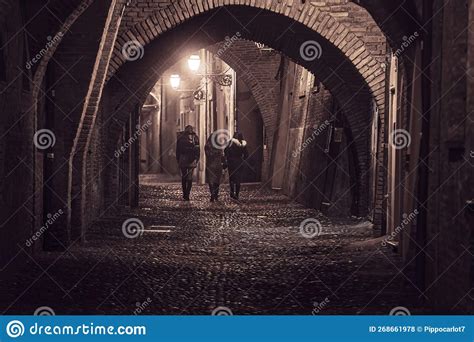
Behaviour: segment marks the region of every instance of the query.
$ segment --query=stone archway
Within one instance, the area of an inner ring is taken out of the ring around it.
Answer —
[[[188,1],[181,0],[173,3],[169,6],[155,12],[146,19],[137,23],[126,32],[122,32],[118,38],[108,74],[108,79],[127,61],[122,53],[123,46],[132,41],[136,41],[145,46],[161,35],[195,17],[221,9],[225,6],[246,7],[281,15],[293,20],[318,34],[321,38],[326,40],[339,50],[352,62],[359,73],[363,76],[374,96],[375,100],[380,108],[384,98],[384,92],[379,90],[383,87],[384,77],[380,77],[385,73],[381,67],[372,56],[361,39],[357,38],[346,25],[337,21],[329,14],[309,5],[296,4],[292,1],[271,2],[265,1],[228,1],[224,3],[214,4],[200,3],[192,4]]]
[[[107,77],[104,83],[94,82],[92,92],[98,92],[108,81],[110,89],[119,88],[132,74],[134,80],[126,90],[110,101],[117,104],[112,111],[116,120],[113,125],[118,132],[120,124],[133,107],[139,103],[161,72],[155,70],[150,74],[151,62],[150,54],[154,56],[153,64],[159,63],[162,71],[168,59],[159,50],[159,45],[168,42],[172,47],[168,51],[179,49],[176,43],[183,33],[196,39],[193,50],[214,44],[224,39],[224,35],[232,34],[243,28],[243,39],[259,41],[282,52],[320,77],[329,90],[338,97],[350,123],[357,156],[357,170],[358,186],[362,189],[359,204],[361,213],[367,213],[367,184],[369,164],[370,108],[370,103],[373,99],[379,107],[379,114],[383,113],[385,73],[382,67],[366,48],[363,41],[359,39],[344,25],[337,22],[326,13],[319,12],[312,7],[288,6],[286,11],[276,8],[272,5],[268,7],[230,6],[221,11],[222,7],[214,8],[196,8],[193,17],[176,12],[175,3],[169,8],[161,10],[118,37],[114,52],[106,69]],[[325,53],[318,61],[304,59],[300,52],[304,42],[316,39]],[[146,50],[144,57],[138,61],[125,63],[121,48],[131,41],[138,42],[138,46]],[[81,121],[94,122],[98,109],[90,106],[83,113]],[[89,137],[95,125],[79,126],[78,136]],[[290,27],[291,31],[276,36],[275,27]],[[263,27],[252,22],[255,17],[269,26]],[[79,169],[84,168],[85,162],[75,162]],[[178,24],[180,28],[180,34],[173,30]],[[86,142],[87,138],[78,140],[79,145]],[[76,154],[72,154],[71,159],[78,158]],[[131,96],[124,100],[124,93]],[[77,148],[85,151],[85,145]],[[111,117],[104,119],[105,124],[109,121]],[[180,41],[187,41],[183,35]],[[171,54],[176,59],[178,53]],[[74,165],[74,160],[70,160],[70,165]],[[69,179],[76,179],[72,174]]]
[[[344,111],[349,114],[348,118],[352,125],[353,136],[356,137],[356,149],[359,155],[358,174],[361,180],[367,176],[367,164],[369,120],[371,92],[368,83],[358,71],[356,65],[329,41],[320,38],[326,55],[321,61],[309,62],[302,59],[299,53],[299,47],[306,41],[303,37],[306,32],[306,38],[319,34],[310,30],[302,24],[294,24],[293,29],[302,34],[296,43],[293,34],[280,37],[272,35],[263,28],[257,27],[253,33],[243,35],[245,39],[263,41],[266,45],[278,49],[316,74],[338,98]],[[114,84],[132,82],[131,88],[138,90],[131,96],[131,102],[141,97],[139,93],[143,94],[147,93],[146,89],[155,82],[153,78],[165,69],[167,57],[172,56],[171,60],[176,60],[180,55],[184,55],[182,46],[181,49],[176,42],[183,41],[173,29],[165,33],[145,47],[143,58],[138,61],[124,64],[119,73],[114,74],[114,79],[110,80]],[[200,46],[206,46],[224,38],[219,36],[235,33],[241,26],[242,19],[233,27],[222,29],[222,20],[216,13],[210,13],[211,21],[207,23],[206,32],[195,32],[195,27],[207,19],[203,16],[196,17],[197,23],[188,21],[180,26],[180,31],[185,31],[187,37],[193,32],[193,41],[201,41]],[[373,59],[373,68],[368,70],[368,82],[376,83],[380,82],[379,98],[382,102],[383,92],[384,72]],[[271,19],[270,23],[275,26],[281,20],[292,23],[291,19],[283,16],[267,12],[263,12],[261,20]],[[160,54],[157,47],[159,43],[169,46],[180,51],[179,53],[165,56]],[[126,109],[130,107],[123,100],[127,93],[118,92],[121,102],[119,106],[124,113],[130,112]],[[159,70],[155,69],[156,75],[150,75],[150,71],[158,60]],[[251,8],[237,6],[233,18],[241,10],[246,11]],[[151,58],[147,63],[148,55],[153,55],[154,64],[151,64]],[[219,32],[218,37],[212,37],[209,32]],[[367,204],[361,201],[361,208]],[[225,18],[224,22],[229,22],[230,18]],[[120,113],[114,117],[120,119]],[[184,25],[189,28],[183,30]],[[369,72],[376,72],[375,76]],[[188,45],[185,49],[190,50]],[[109,77],[113,76],[109,72]]]
[[[380,67],[380,56],[373,58],[371,49],[366,48],[366,41],[360,39],[357,33],[364,24],[354,22],[356,29],[352,32],[350,20],[339,18],[344,17],[347,11],[359,11],[357,4],[349,3],[341,10],[338,3],[319,8],[309,2],[303,3],[295,3],[291,1],[282,1],[277,3],[265,1],[229,1],[209,4],[205,2],[193,1],[182,1],[174,2],[158,10],[153,3],[148,4],[147,8],[128,2],[118,0],[109,2],[116,10],[113,19],[119,23],[117,40],[106,42],[115,46],[115,51],[111,58],[99,53],[98,59],[102,60],[102,66],[97,74],[107,73],[107,78],[99,77],[103,81],[93,80],[91,84],[92,90],[86,98],[83,112],[78,131],[79,142],[75,148],[79,153],[72,151],[70,165],[72,170],[74,158],[87,159],[82,156],[94,126],[98,106],[100,101],[90,101],[90,95],[100,94],[105,82],[115,76],[121,65],[120,58],[121,49],[124,39],[136,38],[145,45],[173,28],[197,17],[211,15],[213,11],[222,9],[242,7],[254,9],[259,12],[264,11],[291,19],[290,28],[295,23],[300,24],[312,30],[352,61],[357,71],[363,78],[367,86],[363,91],[371,94],[378,104],[383,103],[383,71]],[[63,24],[67,27],[71,27],[80,16],[90,1],[84,0],[80,4]],[[57,46],[44,59],[41,64],[43,71],[37,73],[36,83],[40,84],[49,61]],[[336,83],[335,76],[327,83],[333,83],[332,89],[341,94],[349,88],[342,82]],[[368,107],[360,108],[346,104],[346,112],[359,113],[367,112]],[[376,23],[365,12],[363,17],[369,19],[371,27],[377,27]],[[330,71],[341,78],[337,68]],[[340,16],[330,14],[333,10],[344,15]],[[81,168],[86,164],[81,161],[75,164]],[[359,94],[350,89],[346,94]],[[133,16],[137,11],[142,11],[141,15]],[[379,106],[381,114],[384,109]],[[361,6],[360,11],[366,11]],[[277,50],[284,48],[276,46]],[[361,164],[361,169],[367,167]],[[83,141],[86,145],[82,146]]]

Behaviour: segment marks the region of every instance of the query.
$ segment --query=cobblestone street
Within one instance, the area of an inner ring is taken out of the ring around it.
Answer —
[[[241,203],[231,202],[226,191],[219,203],[209,203],[206,186],[194,186],[191,202],[182,202],[178,184],[158,185],[142,185],[140,208],[102,219],[89,231],[87,243],[73,246],[67,253],[42,253],[37,260],[32,259],[24,269],[0,284],[3,313],[31,313],[38,307],[49,306],[58,314],[210,314],[217,307],[229,308],[233,314],[388,314],[393,307],[404,306],[415,312],[414,299],[419,296],[399,271],[399,261],[388,247],[381,248],[380,241],[372,240],[371,226],[368,222],[352,219],[329,220],[316,212],[291,202],[285,197],[269,191],[260,190],[257,184],[243,186]],[[144,234],[134,239],[126,238],[122,232],[122,223],[131,217],[138,218],[145,224]],[[322,224],[321,234],[312,238],[303,237],[299,228],[301,221],[316,217]]]

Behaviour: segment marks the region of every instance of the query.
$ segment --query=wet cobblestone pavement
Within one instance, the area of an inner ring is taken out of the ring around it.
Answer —
[[[157,185],[142,185],[140,209],[127,209],[114,216],[101,219],[89,230],[87,243],[73,246],[67,253],[51,252],[43,253],[34,262],[31,258],[24,268],[6,278],[4,269],[0,286],[1,307],[4,314],[32,314],[37,307],[49,306],[58,314],[210,314],[217,307],[229,308],[234,314],[387,314],[396,306],[406,306],[412,313],[422,313],[416,303],[419,293],[401,272],[401,262],[392,250],[377,243],[365,243],[373,238],[370,224],[362,220],[350,219],[328,219],[314,210],[307,209],[272,191],[259,189],[258,185],[244,185],[241,203],[231,202],[227,194],[222,194],[220,203],[209,203],[206,186],[194,186],[191,202],[182,202],[178,184]],[[129,218],[138,218],[144,223],[145,232],[135,239],[126,238],[122,232],[122,223]],[[307,218],[315,218],[322,223],[321,234],[312,238],[305,237],[300,231],[300,223]]]

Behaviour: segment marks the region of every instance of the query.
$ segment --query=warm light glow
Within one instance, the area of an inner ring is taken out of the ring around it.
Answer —
[[[177,89],[180,87],[181,80],[179,75],[175,74],[174,74],[170,76],[170,83],[172,88],[176,90]]]
[[[188,60],[188,65],[191,70],[195,72],[199,70],[200,64],[200,56],[198,55],[191,55]]]

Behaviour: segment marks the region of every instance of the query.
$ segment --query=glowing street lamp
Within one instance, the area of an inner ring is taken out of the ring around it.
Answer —
[[[199,55],[191,55],[188,59],[188,65],[191,71],[195,72],[199,70],[201,60]]]
[[[170,77],[170,81],[171,87],[175,90],[177,90],[180,86],[181,81],[180,76],[176,74],[172,74]]]

